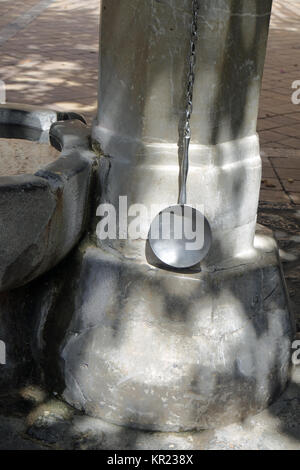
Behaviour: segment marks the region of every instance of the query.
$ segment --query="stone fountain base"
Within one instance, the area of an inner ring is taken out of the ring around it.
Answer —
[[[164,451],[168,454],[172,451],[188,451],[188,456],[195,450],[300,450],[300,402],[299,398],[300,376],[300,367],[293,369],[291,382],[283,395],[271,407],[254,417],[249,418],[242,423],[229,425],[219,429],[199,432],[177,433],[148,432],[120,427],[94,418],[85,416],[57,400],[50,399],[42,393],[40,389],[33,388],[22,390],[18,396],[11,395],[6,399],[1,400],[0,413],[0,449],[31,450],[45,449],[62,450],[137,450],[152,450],[154,456]],[[201,454],[193,457],[194,464],[202,458]]]
[[[38,304],[43,306],[37,327],[38,357],[42,354],[48,386],[70,404],[88,414],[116,424],[149,430],[168,431],[180,431],[217,428],[226,424],[238,421],[265,408],[283,392],[288,379],[293,331],[276,244],[270,231],[259,226],[253,251],[247,258],[235,258],[216,271],[189,274],[166,271],[117,258],[93,246],[82,244],[76,255],[60,268],[61,281],[47,282]]]
[[[91,181],[93,180],[93,167],[97,166],[95,154],[90,151],[89,132],[82,117],[73,113],[63,113],[10,103],[0,106],[0,164],[4,162],[0,172],[0,394],[21,384],[35,374],[35,370],[31,346],[34,341],[33,331],[35,323],[34,311],[37,310],[35,287],[39,292],[40,278],[36,283],[32,282],[61,261],[76,245],[85,232],[88,220]],[[15,160],[11,166],[4,164],[11,158],[25,161],[29,147],[35,153],[31,156],[31,163],[17,165]],[[42,166],[43,161],[53,161],[46,166]],[[58,157],[53,159],[53,153]]]

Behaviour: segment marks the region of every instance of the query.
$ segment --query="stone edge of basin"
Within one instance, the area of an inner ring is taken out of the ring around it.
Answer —
[[[38,129],[41,131],[49,131],[52,124],[58,121],[62,121],[74,119],[81,121],[86,124],[85,119],[80,114],[72,112],[63,112],[52,110],[30,105],[22,105],[15,103],[0,104],[0,124],[5,124],[25,126],[31,128]]]
[[[84,233],[87,223],[87,208],[90,192],[93,166],[96,161],[96,155],[90,150],[89,139],[89,129],[81,116],[75,113],[62,113],[45,109],[12,104],[0,105],[0,124],[11,124],[25,126],[47,132],[53,145],[62,152],[57,160],[31,175],[27,174],[0,178],[0,292],[9,290],[24,285],[41,275],[61,261],[76,244]]]

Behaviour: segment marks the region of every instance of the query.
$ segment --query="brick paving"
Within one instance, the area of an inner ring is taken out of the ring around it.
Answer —
[[[300,204],[300,104],[292,103],[292,95],[297,89],[292,87],[293,83],[299,80],[297,87],[300,88],[300,0],[274,0],[269,40],[264,75],[258,124],[258,128],[262,150],[263,160],[263,169],[262,188],[260,198],[263,203],[280,203],[290,207]]]
[[[13,1],[4,1],[0,2],[1,15],[0,16],[0,28],[3,28],[14,21],[21,16],[29,9],[37,3],[37,0],[26,0],[25,2],[21,0],[15,0]]]
[[[90,123],[95,114],[97,103],[97,82],[98,66],[97,61],[99,8],[100,0],[53,0],[28,24],[22,22],[22,18],[45,0],[0,0],[0,41],[2,32],[12,28],[14,35],[0,45],[0,80],[5,80],[7,87],[7,101],[42,105],[60,110],[72,110],[83,113]],[[269,41],[264,75],[258,123],[263,159],[263,170],[261,198],[262,203],[281,203],[288,207],[300,204],[300,104],[292,104],[292,94],[297,90],[292,88],[293,81],[300,80],[300,0],[274,0]]]
[[[0,47],[0,79],[6,82],[7,102],[18,102],[37,105],[42,105],[60,110],[71,110],[83,113],[90,121],[95,113],[97,104],[98,44],[99,0],[55,0],[34,19]],[[17,18],[17,10],[21,16],[40,3],[39,0],[14,1],[10,0],[1,0],[0,9],[2,16],[0,24],[0,39],[2,29],[11,22],[15,22]]]

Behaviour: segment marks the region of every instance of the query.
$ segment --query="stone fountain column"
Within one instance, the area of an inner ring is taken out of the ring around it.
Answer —
[[[212,229],[213,245],[204,263],[191,271],[175,272],[156,265],[150,257],[145,239],[102,240],[96,227],[100,219],[95,217],[92,236],[80,246],[76,254],[64,267],[66,276],[55,300],[47,295],[38,329],[41,347],[45,352],[46,370],[53,389],[61,394],[66,401],[90,414],[121,425],[166,431],[212,428],[241,419],[266,407],[282,392],[288,379],[292,325],[275,242],[270,232],[255,225],[261,177],[261,163],[256,124],[272,0],[201,0],[192,129],[188,198],[189,204],[202,204]],[[99,156],[99,189],[96,193],[96,203],[110,203],[119,209],[119,196],[128,196],[128,206],[141,203],[150,210],[152,204],[167,206],[176,203],[178,194],[178,144],[185,108],[185,84],[187,76],[192,0],[102,0],[101,5],[99,95],[99,109],[92,130],[93,145]],[[146,234],[150,221],[146,215],[140,222]]]
[[[185,114],[191,16],[191,0],[137,1],[126,2],[115,0],[110,2],[102,1],[99,86],[99,108],[93,132],[94,139],[100,142],[102,151],[111,157],[106,182],[107,190],[101,199],[118,207],[118,195],[127,195],[129,204],[144,204],[149,208],[151,204],[171,205],[178,201],[178,144]],[[190,204],[203,204],[214,233],[214,244],[206,263],[214,264],[247,251],[253,246],[261,173],[261,164],[256,126],[260,91],[267,40],[271,1],[214,1],[200,1],[200,18],[192,122],[192,139],[187,197]],[[144,243],[132,243],[130,239],[127,243],[114,242],[114,248],[128,256],[132,249],[134,255],[145,261]],[[146,233],[150,221],[145,219]]]

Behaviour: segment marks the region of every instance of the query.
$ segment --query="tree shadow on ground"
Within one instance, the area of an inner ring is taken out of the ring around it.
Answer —
[[[79,111],[85,114],[90,121],[96,111],[98,66],[98,42],[99,0],[93,0],[88,2],[73,2],[69,5],[64,6],[61,2],[51,4],[38,18],[1,46],[0,77],[6,84],[8,102],[17,102],[35,105],[42,105],[64,111]]]

